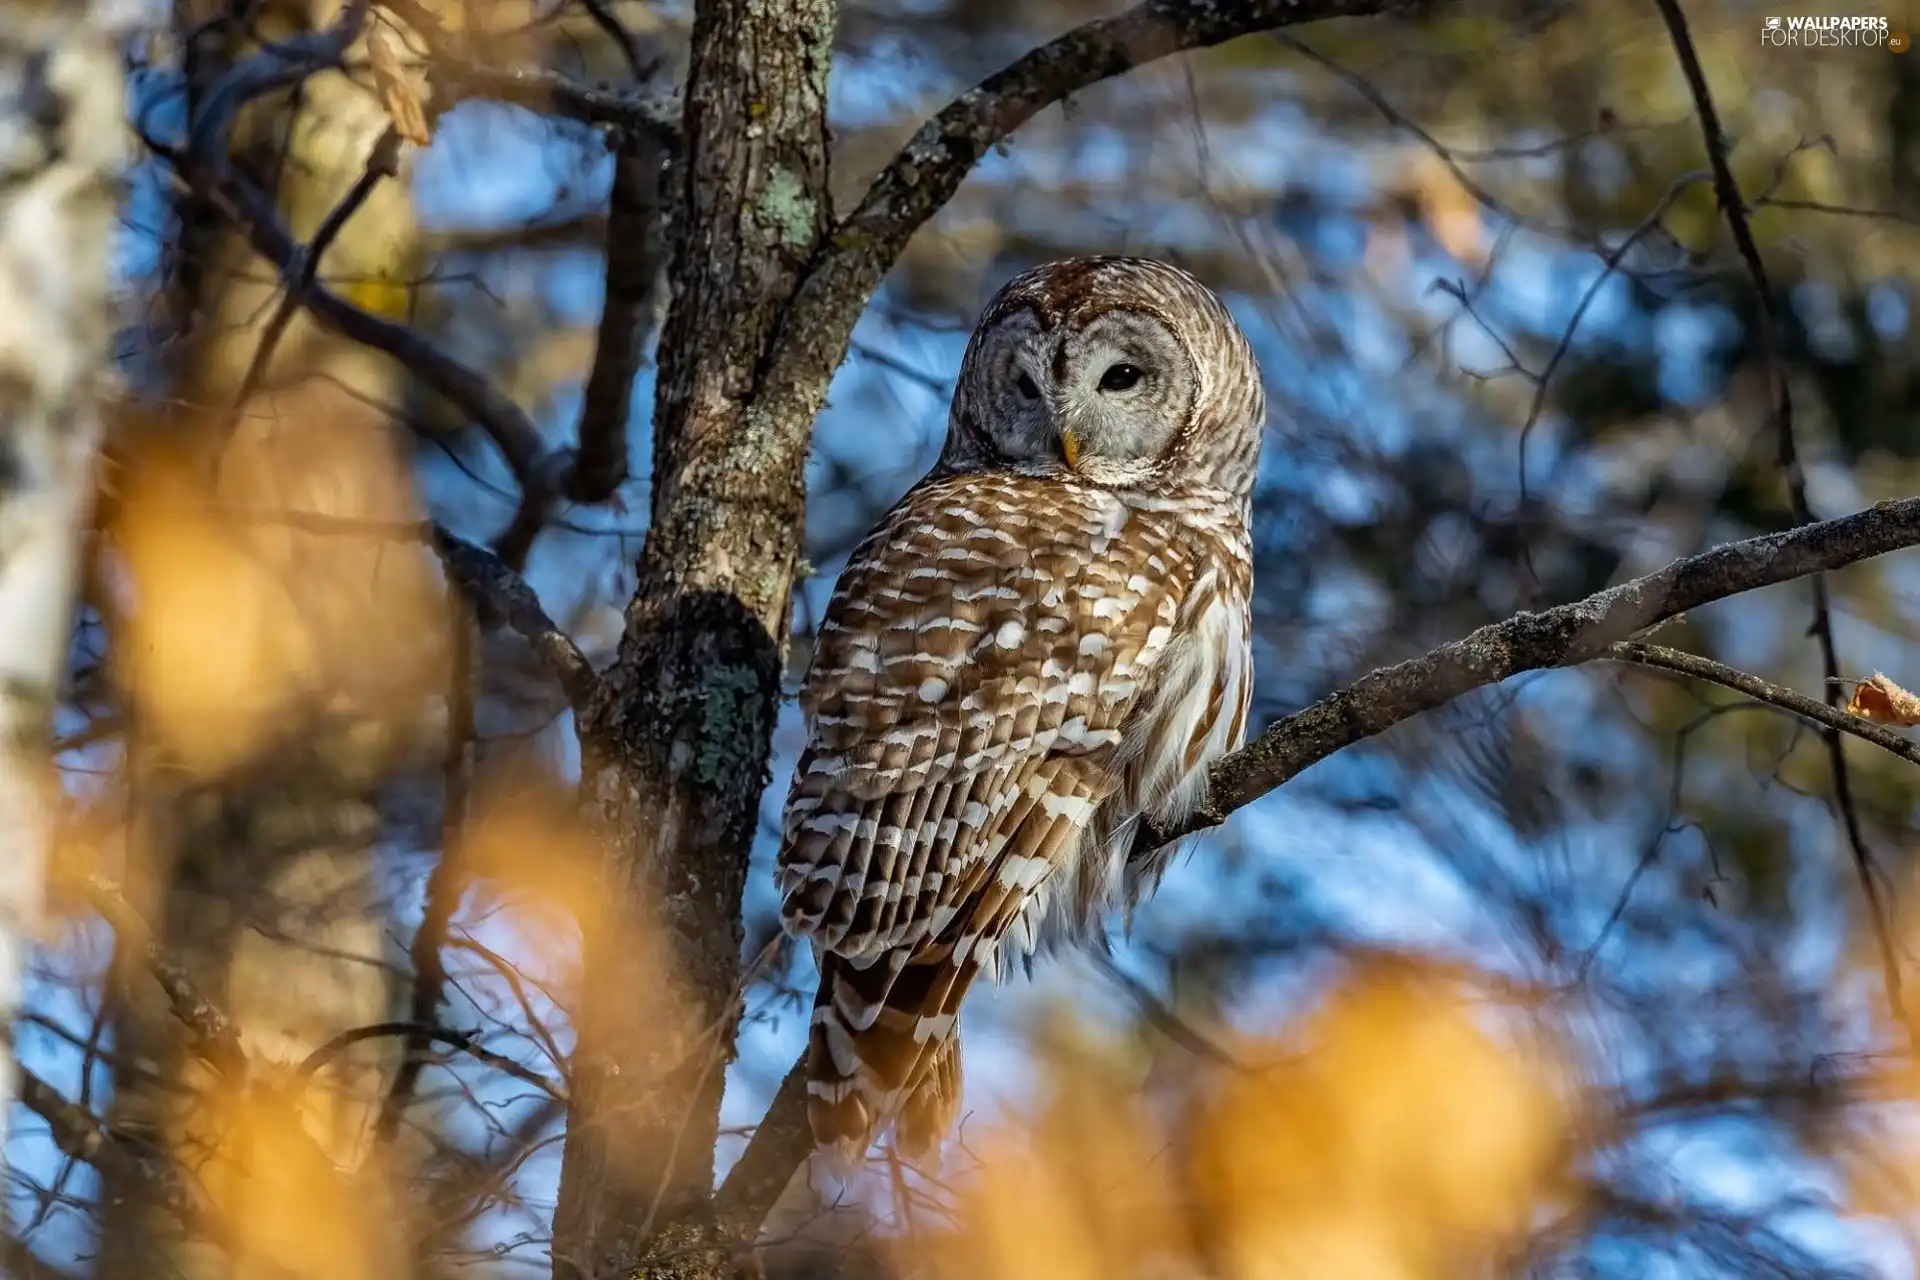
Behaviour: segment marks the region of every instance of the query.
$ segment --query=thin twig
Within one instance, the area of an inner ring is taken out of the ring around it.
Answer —
[[[1876,722],[1855,715],[1733,667],[1669,647],[1636,642],[1622,642],[1611,647],[1608,657],[1625,663],[1662,669],[1718,684],[1832,730],[1854,736],[1915,765],[1920,765],[1920,743]]]
[[[380,181],[397,174],[400,136],[390,124],[377,140],[358,179],[340,203],[332,210],[307,245],[298,247],[284,269],[285,287],[279,302],[264,328],[229,408],[228,431],[232,432],[246,406],[257,391],[287,326],[315,282],[321,260],[350,219],[362,207]]]
[[[602,0],[578,0],[591,19],[618,47],[636,84],[644,82],[651,76],[655,66],[644,58],[634,34],[606,7]]]
[[[453,618],[452,659],[448,676],[447,739],[443,763],[444,793],[441,852],[426,883],[422,918],[409,947],[414,976],[411,997],[411,1024],[402,1058],[384,1098],[375,1131],[375,1140],[384,1145],[394,1140],[416,1087],[434,1031],[447,980],[442,951],[452,919],[467,884],[463,832],[471,778],[469,751],[474,735],[474,628],[464,609],[455,609]]]
[[[554,1100],[565,1102],[565,1093],[544,1076],[512,1058],[479,1045],[480,1031],[460,1030],[412,1021],[392,1021],[351,1028],[336,1035],[306,1056],[296,1069],[297,1076],[310,1077],[351,1046],[371,1039],[407,1037],[411,1054],[413,1042],[444,1044],[483,1064],[531,1086]]]

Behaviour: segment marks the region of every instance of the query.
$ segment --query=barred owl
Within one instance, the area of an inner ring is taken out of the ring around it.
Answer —
[[[1258,367],[1245,336],[1213,293],[1182,270],[1148,260],[1100,256],[1050,263],[1013,278],[988,304],[964,354],[941,458],[860,544],[835,587],[800,699],[809,731],[788,798],[777,870],[785,929],[811,942],[821,971],[808,1048],[809,1120],[818,1145],[848,1163],[888,1126],[909,1155],[935,1148],[950,1128],[961,1088],[956,1016],[971,982],[1061,945],[1103,945],[1106,911],[1131,908],[1156,885],[1172,851],[1131,852],[1138,820],[1175,821],[1201,800],[1209,762],[1241,744],[1251,687],[1249,506],[1266,408]]]

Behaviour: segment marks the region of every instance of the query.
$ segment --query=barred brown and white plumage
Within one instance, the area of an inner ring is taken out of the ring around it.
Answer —
[[[989,303],[964,356],[942,458],[856,549],[830,601],[801,698],[809,732],[788,800],[778,867],[784,926],[813,943],[821,974],[809,1039],[809,1113],[816,1141],[850,1161],[890,1123],[910,1154],[936,1146],[950,1127],[961,1090],[956,1018],[972,979],[1051,946],[1096,943],[1109,908],[1131,909],[1156,883],[1173,850],[1129,856],[1138,819],[1176,820],[1202,798],[1207,764],[1241,743],[1251,687],[1249,503],[1266,409],[1258,369],[1244,335],[1212,292],[1177,268],[1137,258],[1082,258],[1053,263],[1016,276]]]

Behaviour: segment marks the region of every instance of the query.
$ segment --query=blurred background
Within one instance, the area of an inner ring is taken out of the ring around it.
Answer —
[[[1049,963],[966,1006],[967,1116],[939,1169],[910,1169],[879,1150],[860,1176],[797,1178],[768,1224],[758,1260],[768,1276],[1909,1276],[1920,1272],[1920,1092],[1896,975],[1912,962],[1916,775],[1893,756],[1849,742],[1844,800],[1820,735],[1779,710],[1659,673],[1598,664],[1511,680],[1340,753],[1197,841],[1107,956]],[[524,517],[515,480],[484,436],[387,358],[277,310],[278,277],[151,156],[134,171],[119,250],[126,399],[117,409],[59,744],[71,822],[15,1042],[24,1067],[142,1153],[134,1170],[98,1167],[36,1112],[10,1125],[6,1271],[19,1277],[529,1275],[548,1269],[583,915],[606,907],[568,789],[580,766],[566,699],[516,636],[470,632],[416,531],[426,517],[482,541]],[[1175,260],[1221,291],[1257,347],[1273,408],[1256,507],[1256,726],[1485,623],[1581,597],[1713,544],[1793,525],[1751,279],[1716,208],[1696,108],[1657,9],[1589,2],[1478,0],[1417,15],[1317,24],[1156,63],[1073,96],[995,151],[912,244],[866,312],[814,436],[789,685],[848,551],[938,453],[953,376],[975,313],[1008,275],[1054,256],[1116,251]],[[1914,290],[1920,266],[1920,53],[1763,45],[1763,10],[1730,0],[1684,6],[1774,291],[1808,506],[1821,519],[1916,491]],[[454,104],[340,230],[319,277],[366,309],[415,326],[492,378],[557,446],[572,439],[603,301],[611,161],[603,134],[532,100]],[[843,209],[927,114],[1034,45],[1119,6],[1062,0],[843,0],[830,89]],[[305,241],[354,186],[388,118],[362,53],[247,109],[234,151]],[[429,0],[447,29],[484,34],[494,61],[593,85],[677,85],[689,4]],[[612,657],[649,507],[653,353],[646,347],[631,403],[631,478],[608,505],[555,509],[509,557],[591,657]],[[785,706],[745,913],[753,972],[715,1160],[724,1175],[804,1041],[813,964],[778,938],[770,859],[801,724]],[[209,75],[249,46],[325,25],[337,4],[180,0],[130,56],[138,129],[165,147]],[[1803,580],[1702,609],[1653,637],[1824,698],[1813,589]],[[1828,610],[1841,678],[1920,682],[1920,577],[1898,556],[1832,575]],[[463,869],[438,933],[450,1042],[398,1093],[399,1036],[355,1031],[411,1018],[428,883],[457,841]],[[227,1089],[171,1013],[149,947],[204,991],[248,1051],[290,1065],[284,1096]],[[154,1162],[199,1185],[214,1210],[190,1228],[148,1175]],[[644,343],[667,300],[657,284],[640,310]]]

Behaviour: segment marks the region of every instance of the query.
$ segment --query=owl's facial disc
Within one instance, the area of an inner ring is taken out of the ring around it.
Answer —
[[[1196,388],[1191,358],[1164,322],[1143,312],[1114,310],[1078,326],[1043,327],[1026,316],[1010,325],[999,402],[1004,408],[997,442],[1004,456],[1037,470],[1063,469],[1095,483],[1122,485],[1145,480],[1188,415]]]

